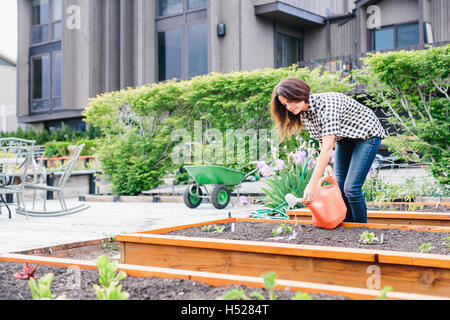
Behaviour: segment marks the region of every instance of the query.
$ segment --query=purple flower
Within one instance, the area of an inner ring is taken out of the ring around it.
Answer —
[[[266,164],[264,165],[259,168],[259,172],[262,177],[265,178],[271,175],[272,171],[270,167]]]
[[[330,156],[330,162],[333,163],[334,163],[335,155],[335,150],[333,150]]]
[[[257,166],[260,170],[261,169],[265,166],[268,165],[263,161],[259,161],[257,162]]]
[[[305,160],[307,156],[307,152],[304,150],[296,152],[292,156],[292,158],[295,164],[295,165],[299,165],[303,163]]]
[[[284,161],[285,160],[279,159],[276,161],[276,165],[275,170],[282,170],[288,167],[286,165]]]
[[[249,201],[247,197],[245,196],[240,196],[239,200],[237,205],[240,206],[245,206],[249,205]]]

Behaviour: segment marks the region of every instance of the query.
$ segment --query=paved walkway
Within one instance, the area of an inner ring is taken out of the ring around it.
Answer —
[[[235,217],[248,217],[249,213],[262,206],[236,207],[229,206],[226,210],[217,210],[210,204],[203,204],[198,208],[193,210],[188,208],[182,203],[123,203],[101,202],[87,202],[90,208],[82,212],[71,215],[59,217],[29,217],[28,219],[24,216],[13,213],[11,221],[4,207],[0,218],[0,254],[16,252],[77,242],[101,239],[122,233],[128,233],[200,222],[210,220],[228,218],[228,211]],[[48,209],[57,208],[57,201],[49,201]],[[68,207],[80,204],[75,200],[68,200]]]

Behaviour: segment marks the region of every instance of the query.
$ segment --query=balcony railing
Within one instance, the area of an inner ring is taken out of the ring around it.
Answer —
[[[328,58],[311,59],[306,61],[301,61],[296,64],[302,68],[307,67],[313,69],[319,67],[323,67],[323,69],[331,72],[332,73],[341,72],[341,77],[345,78],[350,76],[350,82],[353,83],[352,74],[352,70],[363,68],[363,63],[360,59],[366,57],[368,53],[375,53],[378,51],[370,51],[357,55],[345,55],[336,57]],[[418,45],[416,46],[404,47],[394,50],[387,50],[381,52],[399,51],[403,50],[407,51],[414,50],[420,50],[424,49],[422,46]],[[351,93],[358,94],[362,92],[365,87],[357,84],[354,89]],[[441,42],[433,43],[433,47],[443,46],[450,43],[450,41]]]

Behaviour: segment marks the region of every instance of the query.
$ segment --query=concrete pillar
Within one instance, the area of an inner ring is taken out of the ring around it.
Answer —
[[[135,70],[134,66],[135,60],[135,37],[134,10],[135,0],[120,0],[120,75],[121,75],[120,82],[120,88],[134,87],[135,83]]]

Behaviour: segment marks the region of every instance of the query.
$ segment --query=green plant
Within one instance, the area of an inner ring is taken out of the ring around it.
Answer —
[[[293,228],[291,226],[284,224],[282,224],[272,229],[272,237],[279,236],[281,233],[284,237],[288,232],[291,233],[293,232]]]
[[[424,243],[418,248],[419,252],[428,253],[433,249],[435,248],[432,243]]]
[[[127,300],[129,297],[129,293],[125,292],[122,292],[122,285],[119,284],[120,281],[127,277],[127,275],[124,271],[116,272],[118,263],[117,261],[109,262],[108,256],[104,255],[98,257],[95,262],[98,267],[99,275],[99,285],[93,285],[93,286],[98,298],[101,300]]]
[[[206,225],[202,227],[201,230],[207,232],[209,232],[211,230],[212,226],[213,225]]]
[[[448,248],[446,249],[449,250],[450,250],[450,236],[443,238],[443,239],[442,245]]]
[[[371,233],[367,231],[366,231],[360,235],[360,239],[359,241],[364,243],[365,244],[371,245],[374,241],[379,241],[378,237],[376,237],[374,233]]]
[[[387,110],[389,121],[396,132],[387,138],[385,142],[392,154],[399,160],[408,161],[429,165],[429,169],[434,177],[440,184],[445,194],[449,193],[450,177],[449,173],[450,161],[450,133],[448,129],[448,115],[450,107],[450,97],[448,92],[450,68],[450,44],[438,47],[429,46],[426,50],[398,51],[370,54],[363,59],[365,67],[354,71],[354,79],[366,87],[367,104],[376,107],[380,106]]]
[[[265,180],[267,187],[261,188],[266,196],[263,200],[266,207],[271,208],[275,208],[285,202],[285,195],[292,194],[299,198],[301,198],[305,189],[311,178],[314,169],[313,165],[316,160],[317,152],[317,147],[312,141],[306,142],[300,137],[296,137],[296,149],[292,152],[287,154],[286,161],[282,159],[278,160],[281,164],[285,163],[284,166],[272,168],[267,164],[263,162],[259,164],[260,171],[266,178]],[[300,203],[296,207],[303,207]],[[308,161],[305,160],[309,157]],[[301,178],[303,175],[303,181]]]
[[[102,244],[101,245],[102,249],[107,252],[116,251],[120,250],[120,243],[114,241],[114,237],[111,237],[107,240],[101,240]]]
[[[226,228],[226,226],[224,225],[215,225],[214,228],[215,232],[218,233],[223,233]]]
[[[125,291],[122,291],[122,285],[111,284],[109,287],[103,288],[97,285],[94,285],[94,289],[99,300],[128,300],[129,298],[129,293]]]
[[[375,299],[378,300],[387,300],[387,293],[393,290],[393,287],[389,286],[386,286],[381,289],[383,290],[380,290],[379,296]]]
[[[231,289],[223,295],[215,299],[220,300],[251,300],[251,296],[252,297],[258,300],[266,300],[266,297],[260,293],[256,291],[251,292],[249,296],[247,295],[243,289]],[[277,300],[278,298],[275,293],[275,289],[276,283],[275,281],[277,277],[275,272],[269,272],[260,276],[263,278],[263,285],[265,289],[269,290],[269,300]],[[308,293],[297,292],[295,296],[291,300],[314,300]]]
[[[297,292],[295,296],[291,299],[294,300],[314,300],[312,296],[310,294],[303,292]]]
[[[262,275],[261,277],[263,278],[264,282],[264,287],[269,290],[269,299],[271,300],[275,300],[277,299],[277,295],[275,293],[275,289],[274,291],[275,285],[275,281],[277,277],[275,272],[269,272],[267,273]]]
[[[242,289],[232,289],[228,291],[225,294],[220,297],[216,298],[218,300],[251,300],[251,298],[245,294],[244,290]]]
[[[38,282],[32,277],[30,278],[28,283],[31,291],[32,296],[34,300],[40,300],[45,299],[50,300],[55,298],[56,296],[52,294],[50,287],[52,283],[54,277],[54,273],[49,273],[44,276],[38,280]]]

